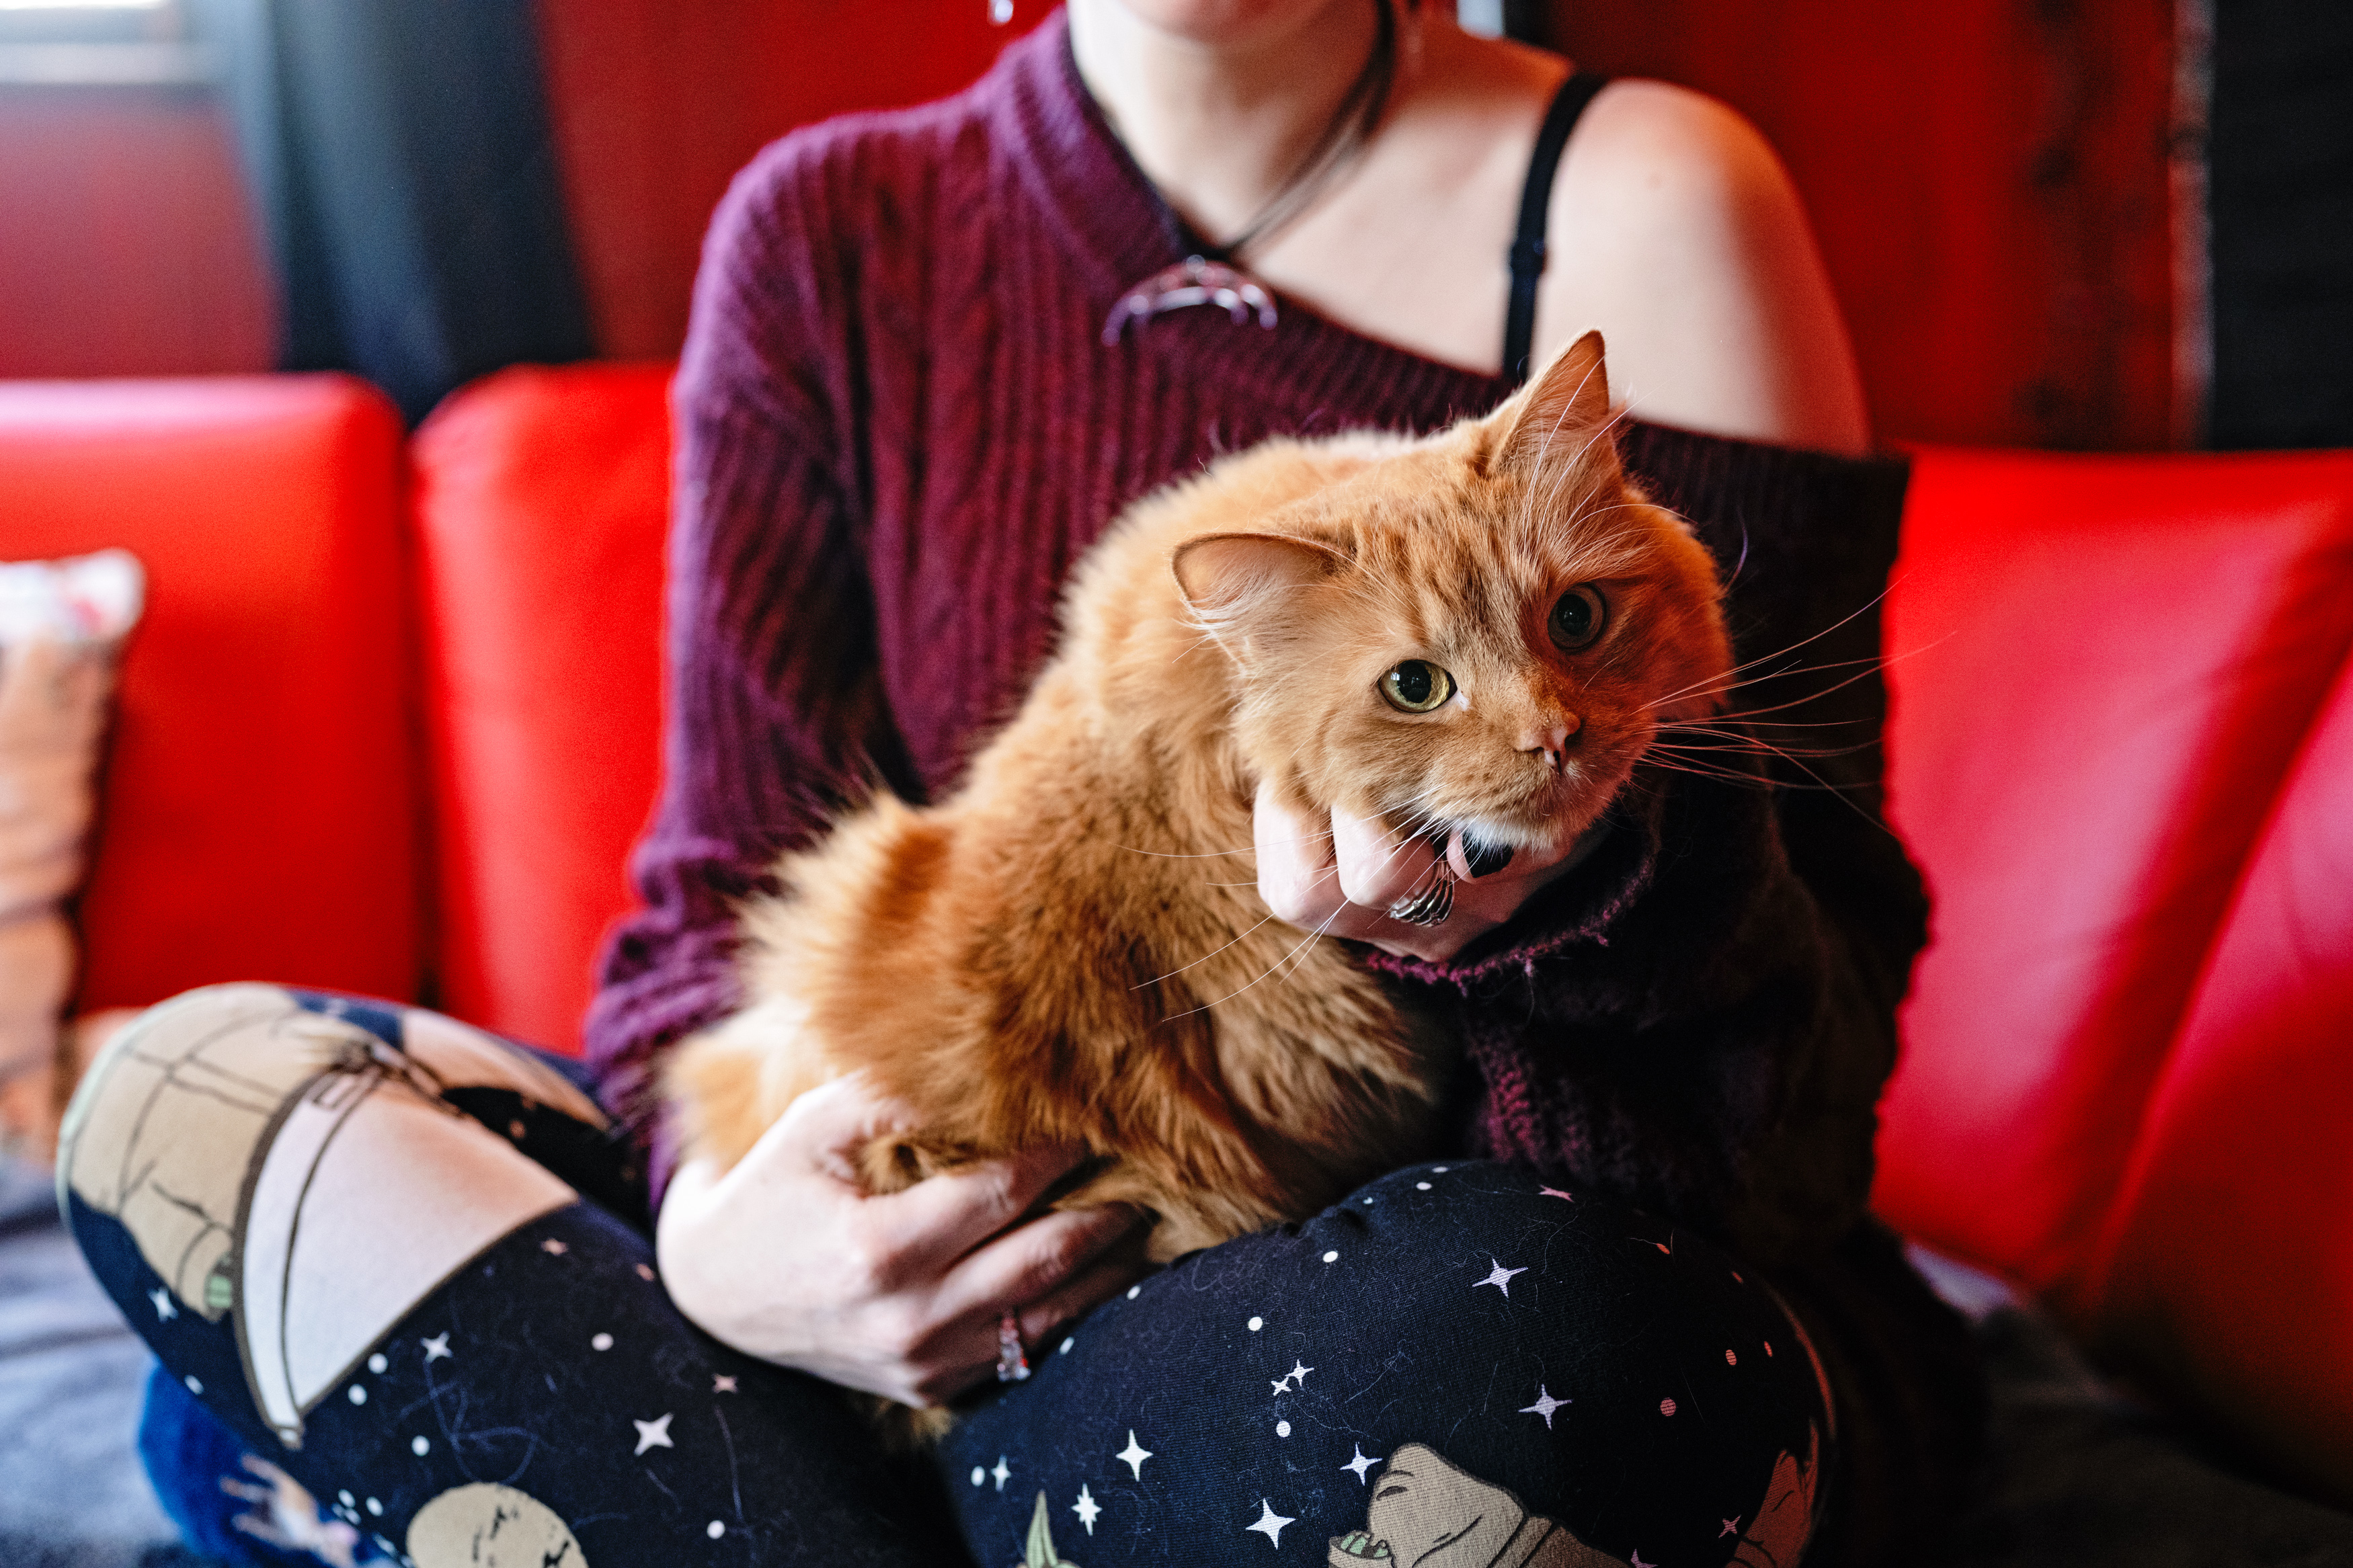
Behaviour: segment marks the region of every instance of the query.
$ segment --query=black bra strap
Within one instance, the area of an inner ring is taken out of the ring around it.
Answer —
[[[1565,146],[1581,113],[1609,79],[1607,76],[1578,70],[1562,84],[1546,112],[1531,158],[1514,239],[1509,253],[1510,283],[1503,358],[1504,377],[1515,386],[1525,382],[1530,371],[1537,283],[1546,265],[1546,235],[1552,184]]]

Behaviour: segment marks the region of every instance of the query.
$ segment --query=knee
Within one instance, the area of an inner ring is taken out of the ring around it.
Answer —
[[[248,1169],[286,1106],[324,1070],[365,1047],[350,1027],[308,1011],[298,994],[277,986],[246,984],[204,987],[157,1005],[123,1025],[97,1054],[68,1107],[60,1136],[58,1173],[69,1224],[89,1254],[94,1216],[115,1222],[173,1289],[206,1310],[208,1272],[230,1245]]]
[[[1704,1236],[1603,1194],[1549,1182],[1525,1170],[1484,1161],[1416,1166],[1380,1179],[1297,1229],[1302,1268],[1322,1274],[1322,1291],[1361,1301],[1365,1320],[1405,1342],[1471,1348],[1492,1367],[1524,1369],[1527,1389],[1513,1406],[1550,1426],[1563,1418],[1544,1409],[1551,1398],[1673,1418],[1693,1410],[1740,1407],[1778,1432],[1830,1431],[1829,1393],[1803,1332],[1767,1282]]]

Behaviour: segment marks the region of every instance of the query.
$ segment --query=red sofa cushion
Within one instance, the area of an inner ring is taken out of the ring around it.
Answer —
[[[2228,1424],[2243,1442],[2350,1504],[2353,1497],[2353,1142],[2346,1123],[2353,1100],[2353,662],[2347,665],[2273,812],[2196,989],[2122,1185],[2109,1242],[2094,1258],[2101,1348],[2147,1383],[2185,1396]]]
[[[322,376],[115,383],[0,383],[0,558],[43,558],[121,545],[139,555],[148,573],[148,611],[124,658],[94,867],[79,914],[87,954],[79,1005],[144,1005],[206,982],[261,978],[397,997],[414,995],[419,969],[417,780],[406,700],[407,615],[397,527],[402,428],[384,398],[353,379]]]
[[[2105,1219],[2189,994],[2253,841],[2353,632],[2353,457],[2091,458],[1928,451],[1919,455],[1897,579],[1889,601],[1891,813],[1922,865],[1936,900],[1933,935],[1904,1019],[1907,1049],[1884,1104],[1877,1206],[1901,1228],[2010,1273],[2085,1319],[2086,1258]]]
[[[668,366],[504,371],[454,395],[416,435],[416,519],[440,921],[435,945],[440,1004],[457,1016],[546,1048],[576,1053],[602,932],[631,902],[626,870],[630,846],[645,826],[659,781],[663,556],[669,495]]]

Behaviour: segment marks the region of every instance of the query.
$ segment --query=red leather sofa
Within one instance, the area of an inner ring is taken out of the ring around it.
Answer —
[[[1927,449],[1919,453],[1888,612],[1893,816],[1926,871],[1937,905],[1884,1115],[1878,1207],[1902,1230],[2035,1291],[2109,1365],[2302,1486],[2353,1507],[2353,454],[2116,458]],[[573,1049],[599,934],[628,902],[623,862],[658,787],[665,366],[509,371],[456,395],[406,445],[380,397],[342,378],[0,387],[0,559],[128,545],[150,566],[150,617],[127,656],[96,867],[80,914],[90,955],[83,1005],[144,1003],[202,982],[257,977],[421,998],[535,1044]]]

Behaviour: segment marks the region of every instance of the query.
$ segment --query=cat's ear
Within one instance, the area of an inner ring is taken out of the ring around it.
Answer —
[[[1303,591],[1330,579],[1347,566],[1346,556],[1323,544],[1287,535],[1245,532],[1206,534],[1183,542],[1173,553],[1172,566],[1185,601],[1199,622],[1241,658],[1252,640],[1303,623]]]
[[[1601,333],[1595,329],[1585,333],[1542,369],[1527,386],[1489,417],[1499,426],[1492,461],[1494,468],[1535,470],[1551,460],[1576,461],[1583,456],[1611,416]]]

